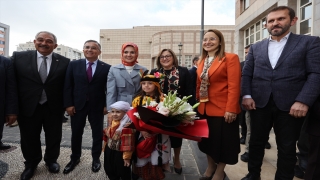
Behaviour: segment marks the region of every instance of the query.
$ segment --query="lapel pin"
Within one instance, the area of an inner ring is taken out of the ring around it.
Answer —
[[[55,61],[60,61],[58,59]]]

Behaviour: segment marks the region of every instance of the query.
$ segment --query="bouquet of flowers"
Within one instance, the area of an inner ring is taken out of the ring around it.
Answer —
[[[196,117],[196,112],[193,111],[193,109],[199,106],[199,102],[193,106],[190,105],[187,101],[188,99],[192,97],[192,95],[186,97],[185,95],[181,100],[180,98],[176,96],[177,92],[176,90],[174,93],[169,92],[168,95],[165,95],[164,101],[159,103],[157,107],[157,112],[169,117],[174,120],[178,121],[184,124],[193,124],[193,121],[199,117]]]
[[[177,92],[173,93],[169,93],[164,97],[164,101],[159,103],[152,101],[148,98],[146,103],[143,107],[139,106],[135,108],[128,112],[129,117],[133,122],[135,126],[138,131],[150,131],[154,133],[159,133],[177,137],[200,141],[202,137],[208,137],[208,128],[206,120],[195,120],[199,118],[196,116],[196,112],[192,111],[200,104],[196,104],[192,107],[187,101],[191,96],[181,98],[177,97]]]

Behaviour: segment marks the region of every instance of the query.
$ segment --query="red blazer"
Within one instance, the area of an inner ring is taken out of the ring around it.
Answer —
[[[200,114],[206,113],[206,115],[211,116],[224,116],[225,112],[240,113],[240,106],[239,102],[240,94],[241,69],[238,55],[230,53],[225,53],[225,57],[219,61],[217,56],[208,71],[209,81],[208,93],[209,101],[204,103],[200,103],[198,110]],[[200,77],[203,70],[204,64],[204,59],[198,64],[197,75],[197,83],[196,96],[199,100],[199,93],[201,81]]]

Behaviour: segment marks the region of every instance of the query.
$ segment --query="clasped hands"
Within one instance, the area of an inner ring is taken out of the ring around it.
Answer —
[[[299,102],[296,102],[291,106],[289,114],[294,117],[296,118],[300,118],[305,117],[308,111],[309,107],[303,103]],[[245,109],[250,110],[255,110],[256,108],[254,100],[251,98],[244,98],[242,101],[242,105],[243,105]]]

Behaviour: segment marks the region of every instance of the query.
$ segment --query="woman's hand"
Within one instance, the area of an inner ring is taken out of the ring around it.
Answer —
[[[130,160],[126,159],[124,159],[124,166],[129,167],[130,165]]]
[[[146,139],[146,138],[150,138],[152,135],[146,131],[141,131],[141,135]]]
[[[235,113],[229,112],[225,112],[224,119],[225,117],[225,122],[230,123],[236,120],[237,114]]]

